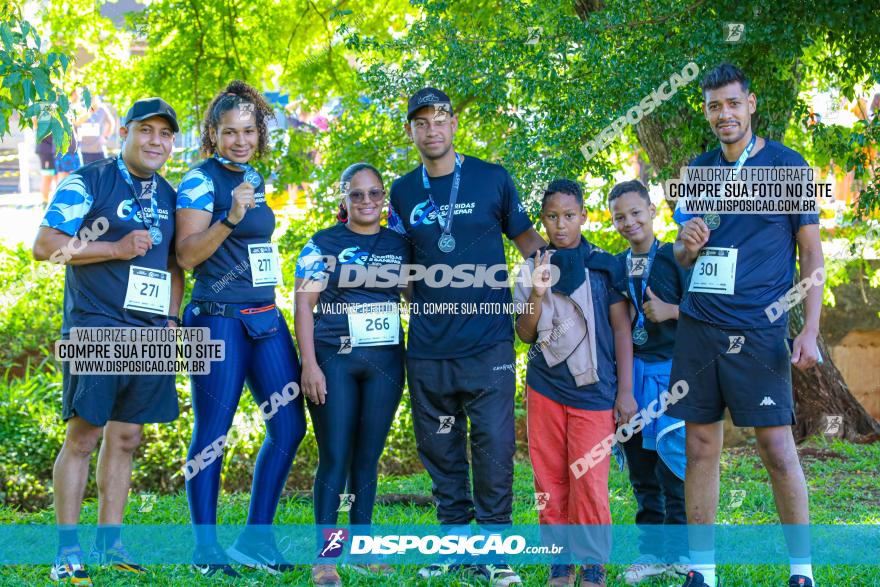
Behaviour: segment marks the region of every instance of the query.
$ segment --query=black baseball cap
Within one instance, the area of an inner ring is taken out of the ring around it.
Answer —
[[[159,97],[151,97],[139,100],[134,103],[129,110],[124,120],[123,125],[127,125],[130,121],[141,121],[156,116],[160,116],[166,119],[170,124],[175,133],[180,131],[175,111],[169,104]]]
[[[430,87],[426,87],[419,90],[410,97],[408,102],[407,121],[411,120],[417,111],[426,106],[430,106],[440,104],[447,104],[451,116],[452,112],[452,107],[450,98],[443,91]]]

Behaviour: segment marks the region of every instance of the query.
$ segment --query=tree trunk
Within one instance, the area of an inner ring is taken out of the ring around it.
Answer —
[[[794,427],[795,439],[800,441],[813,434],[833,436],[859,442],[871,442],[880,440],[880,424],[864,408],[850,392],[842,376],[830,357],[830,353],[820,332],[817,343],[824,362],[806,372],[792,367],[792,380],[795,402],[797,423]],[[789,312],[790,330],[792,339],[802,329],[804,319],[803,305],[797,305]]]
[[[794,428],[795,440],[802,441],[813,434],[838,436],[849,440],[870,442],[880,440],[880,423],[873,419],[850,392],[838,369],[834,364],[820,333],[818,343],[824,360],[823,364],[803,373],[792,366],[792,380],[797,422]],[[676,133],[669,130],[691,124],[706,124],[705,120],[686,109],[680,109],[672,121],[660,124],[654,115],[646,116],[635,128],[639,143],[646,152],[652,164],[657,170],[672,165],[677,169],[688,162],[671,160],[671,154],[677,145]],[[603,9],[602,0],[575,0],[575,10],[582,21],[588,20],[591,13]],[[803,309],[799,304],[790,311],[790,324],[793,332],[792,338],[799,332],[803,324]],[[787,84],[791,97],[790,104],[794,104],[798,88],[798,70],[800,63],[792,63],[795,81]],[[779,141],[784,133],[784,125],[769,124],[765,136]],[[784,122],[790,120],[791,111],[782,113]],[[756,115],[753,122],[762,126],[760,116]]]

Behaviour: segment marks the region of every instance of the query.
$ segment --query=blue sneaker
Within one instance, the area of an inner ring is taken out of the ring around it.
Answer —
[[[813,581],[809,578],[805,576],[799,575],[794,575],[790,577],[788,585],[790,587],[816,587]]]

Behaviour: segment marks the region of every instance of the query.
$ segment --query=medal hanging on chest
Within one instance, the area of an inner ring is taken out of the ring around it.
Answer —
[[[753,135],[747,146],[741,154],[735,164],[733,171],[733,177],[737,176],[751,153],[756,143],[756,135]],[[711,230],[715,230],[721,225],[721,218],[719,214],[715,213],[708,213],[703,216],[704,223]],[[718,164],[720,167],[722,156],[719,152],[719,159]]]
[[[224,165],[236,166],[242,169],[244,173],[244,181],[257,189],[262,182],[261,176],[254,167],[247,163],[234,162],[215,153],[214,158],[219,162]]]
[[[455,206],[460,185],[462,161],[461,157],[456,152],[455,157],[455,169],[452,186],[450,194],[448,210],[446,216],[441,215],[439,207],[434,200],[431,191],[430,182],[424,164],[422,166],[422,172],[423,186],[427,194],[428,199],[437,214],[438,223],[441,228],[441,235],[438,240],[438,247],[440,251],[447,254],[452,252],[456,246],[456,239],[451,235]]]
[[[158,188],[158,179],[155,172],[150,180],[148,197],[150,201],[149,215],[147,212],[135,187],[131,175],[121,154],[117,156],[117,166],[124,180],[129,187],[133,197],[134,204],[138,206],[140,210],[141,219],[145,228],[149,233],[150,239],[154,245],[159,245],[163,240],[163,235],[159,225],[159,217],[156,199]]]
[[[627,253],[627,266],[628,274],[627,279],[630,298],[637,314],[636,324],[632,331],[632,335],[633,343],[638,346],[644,345],[648,340],[648,333],[645,327],[645,314],[636,297],[634,278],[636,275],[633,269],[632,248]],[[648,278],[652,267],[658,246],[656,238],[653,242],[643,269],[638,275],[641,279],[641,304],[645,304],[645,297],[648,284]]]

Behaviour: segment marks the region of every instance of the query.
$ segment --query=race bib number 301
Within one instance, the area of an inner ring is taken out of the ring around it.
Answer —
[[[400,320],[398,306],[394,304],[364,304],[348,310],[349,332],[352,346],[372,346],[394,344],[399,344]]]
[[[689,291],[694,292],[730,295],[734,294],[738,248],[731,248],[706,247],[702,250],[693,267]]]
[[[249,258],[252,277],[252,284],[254,287],[263,286],[275,286],[283,284],[280,262],[277,248],[274,243],[265,243],[263,244],[252,244],[248,245]]]
[[[130,266],[127,291],[124,305],[125,309],[147,312],[164,315],[169,315],[171,284],[171,274],[166,271]]]

